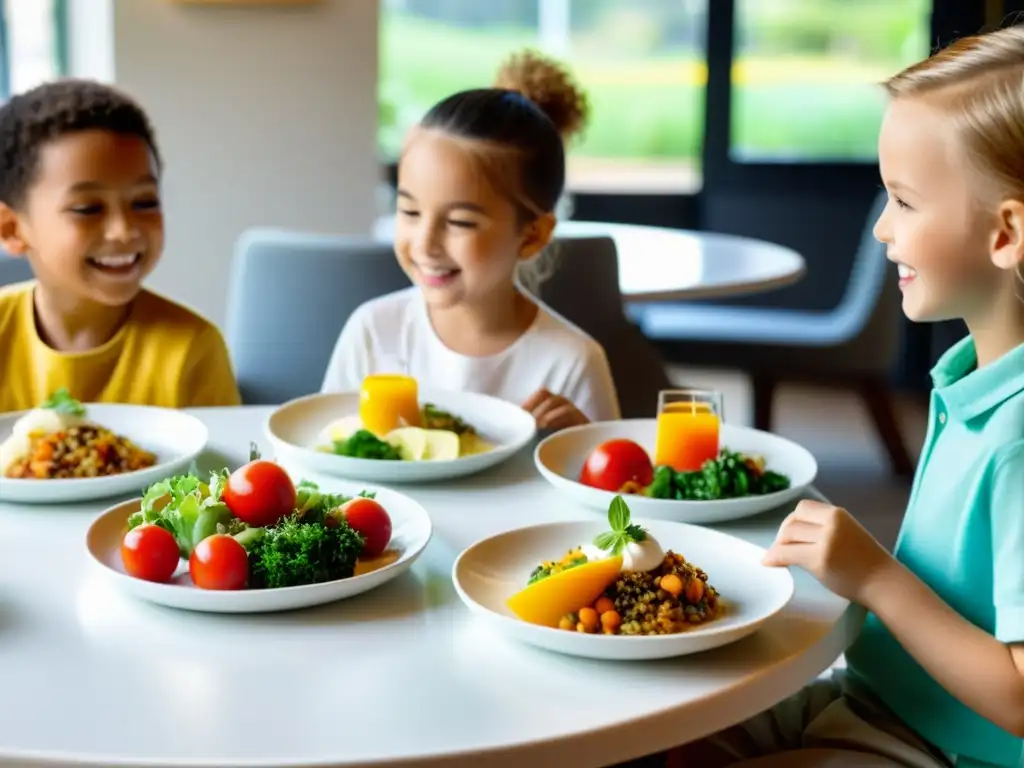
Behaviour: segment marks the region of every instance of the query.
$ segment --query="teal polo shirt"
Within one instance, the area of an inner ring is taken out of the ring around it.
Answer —
[[[933,384],[927,435],[894,555],[963,617],[1007,644],[1024,642],[1024,344],[979,370],[973,340],[968,336],[944,354],[932,371]],[[847,653],[848,668],[913,729],[937,747],[961,757],[957,765],[969,765],[974,761],[1017,768],[1024,759],[1024,741],[975,713],[947,692],[911,657],[873,614],[869,614],[861,633]]]

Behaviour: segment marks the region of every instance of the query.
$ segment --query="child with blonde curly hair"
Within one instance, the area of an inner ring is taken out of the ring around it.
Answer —
[[[363,378],[376,373],[403,372],[440,389],[486,393],[521,405],[533,414],[540,429],[550,430],[619,417],[619,407],[607,359],[599,344],[576,327],[537,304],[518,287],[517,276],[524,265],[533,265],[549,244],[556,223],[555,208],[565,186],[565,144],[585,125],[588,111],[587,99],[561,65],[534,52],[513,56],[499,71],[495,87],[458,92],[435,105],[407,137],[399,161],[395,255],[414,286],[370,301],[356,310],[343,328],[323,382],[322,391],[358,390]]]
[[[934,368],[929,428],[903,525],[892,556],[843,509],[806,500],[785,520],[765,560],[767,566],[802,566],[830,589],[869,610],[865,626],[847,654],[848,667],[751,720],[683,750],[695,765],[820,766],[1021,766],[1024,751],[1024,289],[1024,27],[1015,27],[961,40],[886,82],[891,99],[880,132],[878,160],[889,201],[874,230],[898,266],[906,316],[921,323],[962,317],[971,333],[943,356]]]

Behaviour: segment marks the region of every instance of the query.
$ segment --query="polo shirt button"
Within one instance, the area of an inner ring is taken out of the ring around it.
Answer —
[[[938,417],[939,421],[941,424],[945,424],[946,420],[946,415],[944,412],[940,413]]]

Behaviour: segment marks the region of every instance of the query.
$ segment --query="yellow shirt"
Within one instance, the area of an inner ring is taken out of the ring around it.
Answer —
[[[79,352],[58,352],[40,340],[35,323],[33,281],[0,288],[0,412],[25,410],[38,406],[57,389],[65,386],[73,397],[83,402],[108,402],[173,407],[240,405],[240,397],[224,340],[214,325],[185,307],[144,289],[133,302],[129,318],[111,340],[95,349]]]

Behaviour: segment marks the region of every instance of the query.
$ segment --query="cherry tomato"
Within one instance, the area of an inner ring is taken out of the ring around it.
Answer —
[[[392,531],[392,524],[389,516],[384,507],[374,500],[363,497],[358,497],[345,503],[341,508],[348,525],[361,534],[364,540],[364,546],[361,558],[370,559],[377,557],[385,550],[391,539]]]
[[[280,519],[294,511],[296,500],[296,489],[286,472],[276,463],[264,460],[254,460],[229,475],[223,495],[223,501],[234,515],[252,527],[264,527],[276,524]]]
[[[224,534],[214,534],[202,540],[195,548],[189,560],[189,570],[193,583],[201,589],[218,590],[239,590],[245,587],[248,576],[248,556],[243,546],[231,536]]]
[[[136,578],[157,582],[168,582],[173,575],[180,561],[179,549],[173,535],[165,529],[155,524],[142,524],[127,532],[121,544],[121,556],[126,572]]]
[[[630,481],[646,487],[653,481],[653,467],[650,457],[642,447],[633,441],[625,439],[615,439],[603,443],[595,448],[588,457],[580,473],[579,482],[586,485],[612,492],[618,492]]]

